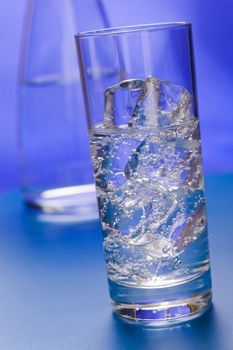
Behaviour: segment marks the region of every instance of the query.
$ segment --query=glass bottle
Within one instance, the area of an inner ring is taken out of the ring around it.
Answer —
[[[27,4],[21,48],[19,76],[19,115],[18,132],[21,175],[21,182],[22,196],[27,205],[51,214],[73,214],[80,220],[90,219],[97,215],[95,194],[87,136],[82,94],[75,49],[74,34],[81,31],[93,28],[108,27],[108,22],[105,10],[100,0],[75,1],[71,0],[29,0]]]

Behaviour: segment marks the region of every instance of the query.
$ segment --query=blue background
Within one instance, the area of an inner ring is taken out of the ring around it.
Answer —
[[[219,2],[212,0],[162,0],[104,0],[112,25],[124,25],[155,22],[176,21],[189,21],[193,23],[194,44],[196,61],[197,82],[202,133],[205,174],[214,173],[229,172],[233,170],[233,105],[232,101],[233,89],[233,66],[232,23],[233,3],[229,0],[223,0],[220,7]],[[17,126],[16,99],[17,68],[18,62],[21,32],[26,0],[15,0],[11,2],[1,0],[0,5],[0,31],[1,35],[0,46],[0,106],[1,110],[0,129],[0,190],[6,190],[18,186],[18,172],[16,130]],[[86,16],[92,16],[91,11]]]
[[[207,201],[214,298],[214,307],[211,313],[185,328],[179,328],[161,332],[139,332],[135,329],[124,326],[112,317],[107,288],[98,222],[88,223],[82,227],[76,224],[57,224],[49,223],[27,212],[20,202],[18,192],[5,195],[0,200],[0,245],[1,249],[0,258],[0,348],[4,350],[79,350],[98,350],[151,349],[166,350],[170,348],[182,350],[192,349],[231,350],[233,341],[232,322],[233,307],[232,298],[233,291],[232,272],[232,253],[233,237],[232,233],[233,175],[207,177]],[[199,103],[202,131],[204,161],[206,174],[229,172],[233,171],[233,104],[232,100],[233,84],[232,76],[233,66],[232,24],[233,3],[229,0],[216,1],[204,0],[104,0],[113,25],[123,25],[163,21],[189,21],[193,23]],[[0,1],[0,106],[1,110],[0,129],[0,191],[7,190],[18,186],[18,170],[16,136],[16,91],[18,58],[25,0]],[[93,285],[96,292],[93,298]]]

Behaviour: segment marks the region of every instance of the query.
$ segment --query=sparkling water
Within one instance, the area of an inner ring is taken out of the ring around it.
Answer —
[[[183,88],[149,77],[146,81],[132,80],[124,82],[106,91],[105,119],[103,124],[95,125],[90,132],[91,150],[95,176],[100,217],[104,238],[104,248],[111,295],[116,310],[122,315],[131,319],[154,320],[176,319],[197,313],[210,302],[210,283],[209,260],[206,214],[198,119],[193,115],[191,95]],[[134,92],[133,107],[127,124],[120,124],[116,117],[115,104],[115,92],[120,89],[129,89],[130,93]]]

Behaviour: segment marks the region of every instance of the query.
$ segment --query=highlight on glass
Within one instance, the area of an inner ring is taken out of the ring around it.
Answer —
[[[163,326],[190,320],[204,313],[211,305],[211,283],[206,215],[199,121],[198,117],[191,23],[169,23],[115,28],[81,33],[76,36],[77,49],[85,100],[89,136],[103,239],[110,294],[114,311],[125,319],[155,326]]]

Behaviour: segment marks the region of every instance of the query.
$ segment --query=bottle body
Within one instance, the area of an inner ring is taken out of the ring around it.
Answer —
[[[85,24],[82,19],[88,9],[72,1],[61,1],[58,5],[55,1],[41,2],[35,0],[28,3],[28,10],[26,14],[21,56],[19,87],[19,143],[21,166],[21,182],[23,198],[28,205],[48,212],[63,213],[71,213],[88,219],[97,215],[95,195],[89,150],[80,79],[79,75],[74,42],[74,35],[77,31],[86,29]],[[93,25],[106,26],[97,2],[89,1],[89,6],[92,6],[95,16],[93,15]]]

